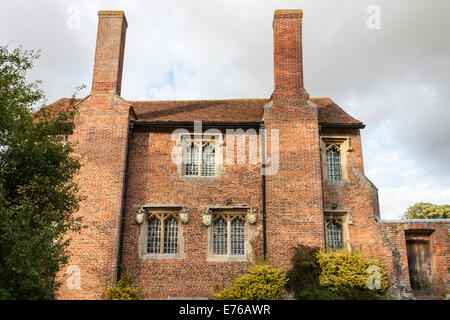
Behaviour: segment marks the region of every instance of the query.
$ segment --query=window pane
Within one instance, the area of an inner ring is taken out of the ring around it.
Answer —
[[[214,142],[208,142],[203,146],[202,161],[202,176],[213,176],[215,173],[215,151]]]
[[[177,253],[178,237],[178,221],[174,217],[170,217],[165,221],[164,228],[164,236],[163,253]]]
[[[340,155],[339,151],[336,150],[332,148],[326,152],[327,177],[327,179],[333,181],[340,181],[341,179],[341,172]]]
[[[213,224],[213,254],[227,254],[227,222],[225,221],[222,218],[216,219]]]
[[[243,255],[244,253],[244,227],[245,223],[239,219],[235,219],[231,224],[231,254],[234,255]]]
[[[161,224],[160,220],[155,217],[154,217],[149,221],[148,228],[148,232],[147,249],[147,253],[160,253],[160,248],[161,228]]]
[[[338,249],[342,248],[342,226],[335,220],[331,220],[327,225],[327,238],[328,242],[327,245],[331,250],[335,251]]]
[[[184,149],[186,153],[187,154],[183,155],[183,159],[185,162],[185,175],[198,175],[199,151],[199,147],[197,143],[193,142],[192,142],[184,148]]]

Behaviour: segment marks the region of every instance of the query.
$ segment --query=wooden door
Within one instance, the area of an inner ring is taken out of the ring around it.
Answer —
[[[407,254],[411,287],[415,295],[432,295],[434,291],[431,260],[430,256],[429,245],[429,241],[407,241]]]

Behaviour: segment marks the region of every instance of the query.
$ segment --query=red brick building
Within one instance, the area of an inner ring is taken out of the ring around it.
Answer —
[[[75,129],[70,139],[77,143],[76,152],[83,156],[84,165],[77,179],[82,193],[86,196],[79,212],[88,226],[82,233],[73,235],[70,263],[61,276],[65,279],[58,295],[62,299],[103,299],[107,287],[112,286],[124,268],[147,298],[208,297],[216,285],[222,284],[235,274],[246,269],[246,261],[266,256],[279,266],[289,267],[292,247],[299,243],[322,247],[356,249],[381,260],[389,272],[391,295],[396,298],[411,297],[412,293],[444,295],[450,289],[449,221],[406,221],[389,222],[380,220],[377,189],[364,174],[360,131],[365,125],[350,116],[329,98],[310,98],[303,85],[302,46],[302,10],[276,10],[273,21],[274,41],[274,91],[268,99],[202,100],[196,101],[130,101],[120,97],[127,19],[122,11],[100,11],[92,90],[92,94],[77,103],[79,112],[75,119]],[[414,281],[415,274],[434,283],[429,291]],[[50,106],[57,107],[68,105],[69,99],[63,98]]]

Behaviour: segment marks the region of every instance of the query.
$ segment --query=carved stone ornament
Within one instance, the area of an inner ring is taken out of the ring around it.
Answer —
[[[183,208],[180,213],[180,219],[183,224],[185,224],[189,221],[190,213],[188,209],[187,208]]]
[[[135,218],[135,222],[140,225],[141,224],[143,223],[145,216],[145,210],[141,207],[136,214]]]
[[[205,226],[210,226],[212,219],[212,215],[210,210],[208,209],[207,209],[205,214],[202,217],[202,221]]]
[[[249,209],[248,209],[247,213],[247,217],[246,217],[248,222],[251,224],[252,224],[256,223],[257,219],[257,214],[255,209],[251,208]]]

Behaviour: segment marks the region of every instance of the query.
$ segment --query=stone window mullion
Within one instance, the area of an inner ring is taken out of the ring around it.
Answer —
[[[165,219],[164,214],[161,214],[160,219],[160,229],[161,227],[160,235],[161,233],[160,240],[160,252],[161,254],[164,253],[164,249],[165,229]]]
[[[199,152],[198,153],[198,160],[197,164],[198,169],[197,174],[199,176],[201,176],[202,171],[203,155],[203,149],[202,138],[196,140],[196,144],[197,142]]]
[[[230,255],[231,253],[231,220],[229,216],[227,216],[227,255]]]

